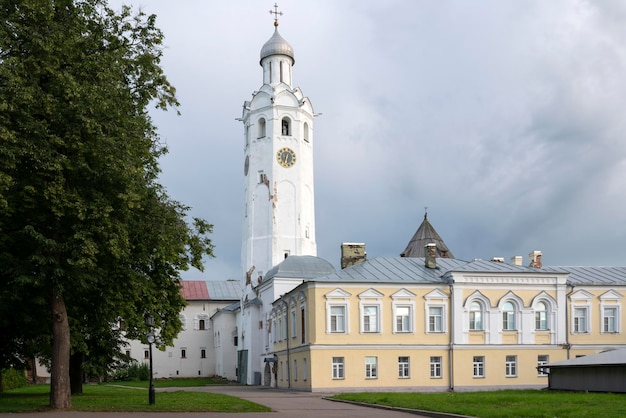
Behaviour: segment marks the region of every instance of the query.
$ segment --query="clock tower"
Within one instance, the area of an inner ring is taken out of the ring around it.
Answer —
[[[278,12],[275,4],[274,33],[261,49],[260,58],[264,83],[243,106],[243,113],[240,119],[244,126],[243,159],[244,197],[241,258],[243,288],[238,324],[238,382],[258,385],[256,378],[264,369],[268,375],[268,361],[273,360],[273,348],[269,340],[272,303],[298,282],[278,284],[270,277],[263,281],[267,272],[290,256],[316,256],[313,167],[313,119],[315,115],[310,101],[300,90],[292,85],[292,70],[295,60],[293,48],[278,32]]]
[[[244,200],[242,251],[242,266],[247,288],[256,286],[261,278],[267,271],[290,255],[316,255],[314,204],[313,163],[313,109],[308,98],[304,97],[300,89],[292,87],[292,68],[295,62],[293,48],[278,32],[278,22],[276,18],[274,34],[261,49],[260,62],[263,72],[263,84],[243,106],[244,142],[243,146]]]

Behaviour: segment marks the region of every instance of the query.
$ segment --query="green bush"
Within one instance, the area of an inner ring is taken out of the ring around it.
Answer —
[[[149,380],[150,372],[148,364],[142,363],[143,364],[133,363],[116,369],[112,377],[116,381],[144,381]]]
[[[25,374],[23,370],[18,370],[11,368],[7,369],[2,369],[0,373],[2,379],[2,383],[1,387],[5,390],[14,389],[26,386],[28,383]]]

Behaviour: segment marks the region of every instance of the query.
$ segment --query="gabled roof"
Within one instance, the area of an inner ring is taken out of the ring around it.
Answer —
[[[210,300],[214,301],[225,300],[238,300],[241,294],[239,282],[231,280],[227,281],[195,281],[183,280],[181,283],[181,293],[184,298],[189,301],[196,300]]]
[[[308,279],[333,273],[335,270],[331,263],[321,258],[313,256],[294,256],[296,255],[288,257],[283,261],[268,271],[263,280],[265,281],[274,278],[295,278]]]
[[[571,359],[548,364],[545,366],[551,368],[566,367],[585,367],[607,365],[605,366],[616,365],[626,365],[626,349],[618,349],[602,352],[597,354],[584,356]]]
[[[208,300],[209,298],[208,290],[205,281],[181,281],[181,293],[185,300]]]
[[[436,244],[437,254],[437,258],[454,258],[454,256],[434,228],[427,219],[427,213],[426,213],[422,222],[408,244],[404,251],[399,255],[402,257],[426,257],[425,247],[427,244],[434,243]]]

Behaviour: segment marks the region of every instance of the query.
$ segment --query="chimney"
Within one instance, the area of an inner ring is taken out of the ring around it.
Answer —
[[[510,264],[513,265],[518,266],[522,266],[523,264],[523,257],[521,256],[512,256],[510,260]]]
[[[434,269],[437,267],[436,258],[436,244],[434,243],[430,243],[425,245],[425,265],[427,268]]]
[[[542,256],[542,252],[536,250],[530,253],[529,254],[530,263],[529,261],[529,267],[538,268],[542,268],[542,259],[541,261]]]
[[[491,261],[494,262],[500,263],[504,263],[504,258],[502,257],[492,257]]]
[[[341,270],[346,268],[366,261],[365,243],[342,243],[341,248]]]

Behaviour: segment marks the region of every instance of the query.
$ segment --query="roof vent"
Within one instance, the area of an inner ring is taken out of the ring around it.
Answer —
[[[490,260],[493,262],[502,263],[504,263],[504,258],[502,257],[494,257]]]
[[[428,268],[433,269],[437,268],[436,257],[437,248],[435,243],[430,243],[425,245],[425,266]]]
[[[513,265],[518,266],[522,266],[523,264],[523,257],[521,256],[513,256],[512,258],[511,256],[510,264]]]

